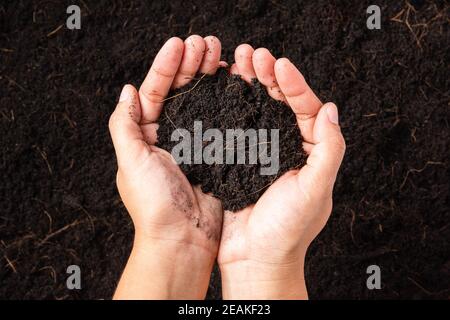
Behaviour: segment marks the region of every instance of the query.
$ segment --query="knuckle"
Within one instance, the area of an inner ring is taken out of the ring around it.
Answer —
[[[115,126],[116,126],[118,121],[118,117],[116,112],[113,112],[110,117],[109,119],[108,126],[110,130],[113,130]]]
[[[315,114],[305,113],[299,112],[295,112],[295,109],[294,111],[296,115],[297,120],[301,121],[305,121],[313,118],[317,115]]]
[[[338,143],[337,143],[341,151],[344,153],[346,149],[346,142],[343,136],[341,134],[338,140]]]
[[[155,66],[150,69],[155,73],[155,75],[158,77],[167,78],[171,78],[176,75],[174,71],[168,71],[166,66]]]
[[[146,90],[141,90],[139,93],[148,101],[151,103],[157,104],[162,103],[165,97],[161,94],[155,90],[153,90],[150,92]]]
[[[343,155],[345,153],[346,149],[346,144],[345,140],[341,134],[340,134],[333,138],[332,142],[334,146],[334,147],[338,153]]]

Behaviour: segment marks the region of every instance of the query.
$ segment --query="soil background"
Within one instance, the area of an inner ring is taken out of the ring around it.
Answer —
[[[326,227],[309,249],[306,264],[307,285],[311,299],[363,298],[372,299],[448,299],[450,295],[450,239],[449,152],[450,148],[449,111],[450,94],[449,77],[450,46],[449,3],[445,1],[340,1],[336,0],[286,1],[267,0],[247,1],[41,1],[1,1],[0,11],[0,299],[110,299],[130,251],[133,229],[115,187],[116,163],[107,123],[123,84],[130,83],[138,86],[144,78],[158,49],[171,36],[186,37],[190,34],[215,35],[222,41],[223,59],[232,62],[234,48],[245,41],[255,47],[267,47],[276,55],[289,57],[301,70],[313,89],[323,101],[334,101],[340,108],[340,119],[348,148],[335,188],[333,213]],[[65,27],[66,9],[71,4],[79,4],[82,14],[81,30],[70,31]],[[77,264],[82,269],[82,290],[66,289],[67,266]],[[366,9],[371,3],[381,6],[382,30],[368,30]],[[366,268],[374,263],[381,268],[382,290],[368,290]],[[220,298],[219,273],[215,270],[207,298]]]

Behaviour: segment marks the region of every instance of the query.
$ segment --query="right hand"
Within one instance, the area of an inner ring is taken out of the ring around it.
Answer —
[[[256,77],[267,89],[269,94],[275,99],[285,101],[296,115],[298,125],[304,140],[304,148],[308,154],[307,164],[299,170],[291,170],[275,181],[255,204],[235,213],[225,212],[218,260],[222,277],[223,296],[227,299],[262,299],[307,298],[304,276],[304,260],[308,246],[326,224],[332,209],[332,195],[333,187],[345,150],[345,142],[338,124],[338,115],[336,105],[329,103],[323,105],[308,85],[303,76],[293,64],[286,58],[276,60],[267,49],[261,48],[256,50],[245,44],[238,47],[235,52],[235,63],[231,68],[232,73],[240,74],[247,82]]]

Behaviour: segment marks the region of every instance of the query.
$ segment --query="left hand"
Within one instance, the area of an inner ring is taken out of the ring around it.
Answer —
[[[178,38],[171,38],[166,42],[157,55],[149,72],[138,93],[131,84],[124,87],[118,104],[110,119],[109,126],[118,161],[117,186],[122,199],[133,221],[135,232],[134,246],[129,260],[115,294],[116,299],[126,298],[149,299],[201,299],[205,297],[213,264],[217,255],[222,225],[222,207],[220,201],[209,195],[204,194],[199,187],[193,187],[176,164],[170,153],[155,146],[158,119],[163,105],[163,101],[170,89],[180,87],[188,83],[198,72],[214,74],[220,65],[221,43],[216,37],[189,36],[184,42]]]

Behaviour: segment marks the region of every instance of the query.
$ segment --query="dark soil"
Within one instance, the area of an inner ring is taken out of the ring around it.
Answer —
[[[217,35],[222,41],[223,59],[232,62],[234,48],[245,41],[255,47],[265,46],[277,56],[286,56],[298,66],[322,101],[334,101],[340,109],[340,120],[347,143],[347,152],[336,183],[333,212],[327,226],[311,246],[306,261],[307,283],[311,299],[346,298],[390,299],[394,298],[433,299],[450,297],[450,194],[449,190],[450,110],[450,87],[449,70],[450,52],[449,3],[445,1],[363,1],[359,0],[251,1],[167,1],[37,1],[1,1],[0,13],[0,298],[53,299],[98,299],[111,297],[130,251],[133,234],[132,225],[115,188],[116,161],[107,125],[123,84],[128,83],[140,86],[159,47],[171,36],[186,37],[190,34]],[[71,31],[65,28],[66,7],[77,3],[82,11],[82,29]],[[80,265],[82,272],[82,290],[66,289],[66,268],[72,264]],[[366,9],[371,3],[381,6],[382,30],[368,30]],[[371,263],[381,267],[382,290],[368,290],[366,269]],[[219,276],[215,271],[208,298],[220,298]]]
[[[182,163],[180,167],[193,185],[201,185],[203,192],[212,194],[221,200],[224,210],[238,211],[256,202],[265,190],[279,177],[289,170],[302,167],[307,160],[302,148],[302,138],[293,112],[287,105],[270,98],[265,88],[255,80],[250,86],[237,76],[230,76],[225,69],[220,69],[215,76],[199,76],[184,87],[168,94],[174,99],[168,100],[159,121],[158,138],[158,146],[170,152],[177,145],[181,143],[183,139],[172,141],[171,137],[175,130],[184,129],[189,131],[191,153],[189,157],[189,163]],[[194,121],[202,121],[202,133],[209,129],[218,129],[222,135],[221,148],[209,153],[207,147],[214,147],[214,137],[209,142],[205,140],[199,152],[194,148]],[[233,142],[228,141],[226,132],[231,129],[241,129],[266,130],[267,137],[258,136],[258,141],[252,141],[240,132],[233,138]],[[266,154],[273,162],[273,169],[279,162],[279,170],[269,174],[260,174],[271,165],[258,156],[257,163],[250,163],[251,155]],[[194,163],[194,153],[202,153],[202,151],[213,156],[223,154],[212,165],[202,160],[198,164]],[[279,145],[276,151],[272,148],[271,133],[273,129],[278,130],[278,140],[274,142]],[[232,164],[226,164],[227,152],[235,149]],[[237,154],[241,151],[245,152],[244,164],[239,164]]]

